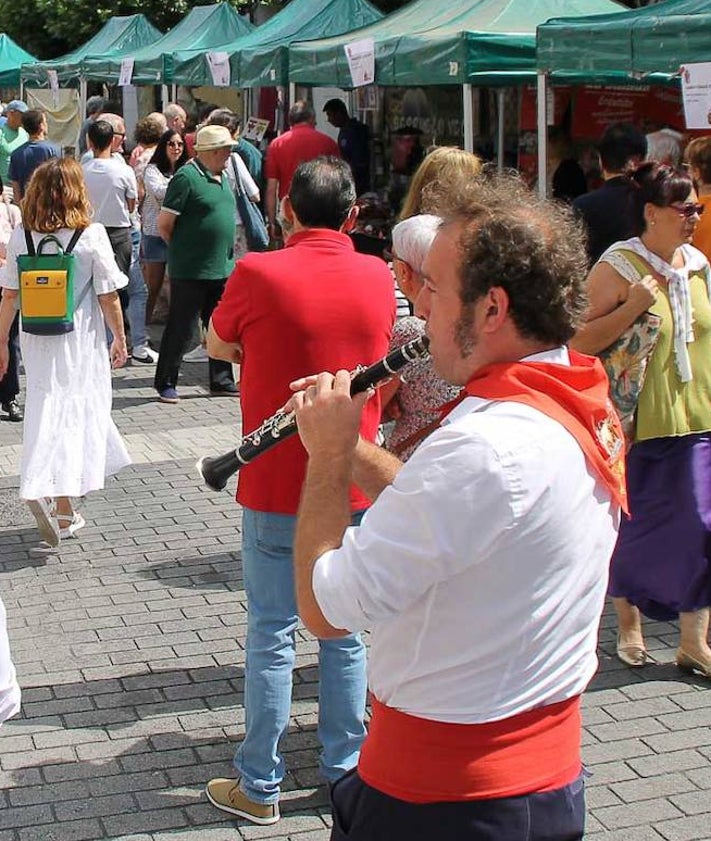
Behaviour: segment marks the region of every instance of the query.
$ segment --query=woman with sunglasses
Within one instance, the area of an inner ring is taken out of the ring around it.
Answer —
[[[154,309],[164,281],[167,261],[167,245],[158,233],[157,222],[169,181],[178,169],[189,159],[183,136],[172,128],[163,133],[158,142],[150,162],[146,165],[143,175],[143,183],[145,194],[141,211],[142,227],[142,251],[144,279],[148,290],[148,298],[146,308],[146,322],[151,323]]]
[[[614,342],[647,311],[659,317],[659,335],[647,361],[646,375],[639,395],[627,465],[630,519],[623,521],[612,562],[610,588],[618,620],[617,657],[630,667],[641,667],[651,660],[643,640],[641,614],[661,622],[679,617],[681,639],[675,656],[678,668],[711,677],[711,649],[708,644],[709,610],[711,603],[711,337],[711,275],[706,257],[690,244],[703,209],[687,172],[649,161],[631,176],[637,188],[633,196],[638,236],[609,247],[589,274],[589,307],[587,322],[570,345],[587,353],[599,353]]]

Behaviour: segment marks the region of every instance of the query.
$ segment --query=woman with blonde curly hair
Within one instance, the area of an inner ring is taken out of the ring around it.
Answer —
[[[425,157],[413,176],[399,215],[400,221],[419,214],[430,214],[444,215],[449,195],[464,183],[475,180],[481,173],[482,165],[481,159],[475,154],[456,147],[443,146],[434,148]]]
[[[119,367],[127,361],[126,341],[117,290],[127,285],[127,279],[118,269],[104,226],[91,223],[91,211],[81,168],[74,159],[53,159],[40,166],[31,178],[22,206],[23,224],[15,229],[7,247],[7,264],[0,280],[0,378],[8,365],[8,333],[16,311],[19,286],[18,257],[27,253],[25,230],[30,231],[35,248],[50,233],[65,250],[76,232],[81,232],[72,252],[75,256],[73,331],[59,335],[37,335],[20,328],[21,345],[27,380],[20,493],[36,518],[42,542],[40,551],[51,552],[63,538],[72,537],[86,522],[73,507],[71,499],[103,487],[106,479],[131,461],[111,417],[111,367]],[[114,337],[107,352],[106,326]]]

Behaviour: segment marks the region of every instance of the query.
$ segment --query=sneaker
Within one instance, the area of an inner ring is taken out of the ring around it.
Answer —
[[[159,355],[155,350],[146,345],[132,349],[131,360],[141,363],[152,364],[157,362]]]
[[[242,817],[258,825],[270,825],[276,823],[280,817],[278,802],[270,803],[259,803],[250,800],[239,788],[239,780],[217,778],[208,782],[206,789],[206,794],[210,802],[216,807],[232,815]]]
[[[200,362],[205,362],[209,360],[209,357],[205,348],[203,345],[199,345],[191,351],[183,355],[182,360],[189,363]]]
[[[60,542],[60,531],[57,520],[52,512],[49,504],[45,498],[33,500],[26,500],[28,506],[36,521],[37,527],[42,541],[52,547],[58,546]]]
[[[24,417],[23,412],[17,400],[12,400],[2,404],[2,410],[8,414],[8,420],[12,422],[21,422]]]
[[[211,396],[228,396],[232,397],[239,396],[239,387],[235,384],[227,384],[223,386],[213,387],[209,388]]]
[[[176,389],[172,387],[167,387],[162,389],[158,391],[160,401],[166,403],[171,404],[175,404],[179,402],[180,398]]]

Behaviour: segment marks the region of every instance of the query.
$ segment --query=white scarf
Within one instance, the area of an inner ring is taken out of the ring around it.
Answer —
[[[643,259],[653,270],[667,281],[673,324],[673,340],[676,366],[681,382],[690,382],[693,378],[687,344],[694,342],[693,325],[693,311],[690,292],[689,274],[703,272],[706,279],[708,295],[711,300],[711,271],[707,259],[698,249],[686,244],[679,246],[685,262],[683,267],[677,269],[649,250],[638,236],[624,241],[615,243],[601,256],[599,261],[610,263],[628,282],[635,283],[641,279],[637,271],[618,251],[623,250],[632,251]]]

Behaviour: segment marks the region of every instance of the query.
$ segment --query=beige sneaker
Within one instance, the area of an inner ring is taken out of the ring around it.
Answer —
[[[206,787],[206,793],[209,800],[215,807],[233,815],[239,816],[259,825],[270,825],[276,823],[280,817],[278,802],[264,804],[252,801],[239,789],[239,780],[216,778],[209,781]]]

